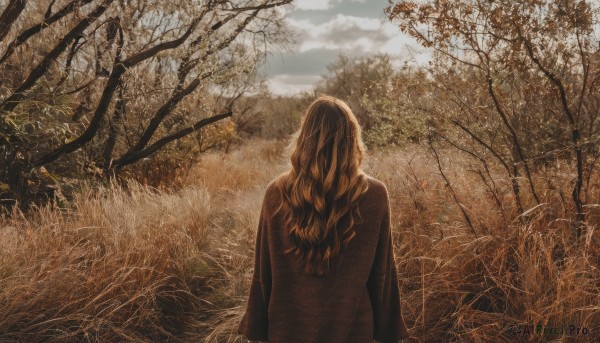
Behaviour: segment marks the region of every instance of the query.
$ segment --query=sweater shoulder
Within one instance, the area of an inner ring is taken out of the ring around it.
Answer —
[[[283,179],[288,173],[289,172],[285,172],[280,174],[273,179],[269,182],[266,188],[266,197],[275,193],[279,194],[281,190],[281,185],[283,181]]]
[[[378,199],[381,201],[387,201],[388,194],[388,190],[385,184],[381,181],[368,174],[365,174],[368,182],[368,186],[369,188],[368,192],[372,194],[374,199]]]
[[[269,182],[265,189],[264,198],[265,205],[269,207],[269,212],[275,213],[281,204],[281,186],[282,178],[288,173],[282,173]]]

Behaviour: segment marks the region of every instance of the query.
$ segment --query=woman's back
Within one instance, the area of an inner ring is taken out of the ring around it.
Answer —
[[[257,234],[254,273],[246,312],[237,331],[253,340],[267,340],[272,343],[332,343],[371,342],[375,339],[384,343],[397,341],[408,336],[401,314],[398,284],[390,226],[390,208],[387,190],[384,184],[365,174],[360,167],[366,148],[362,142],[360,125],[348,105],[339,99],[329,96],[320,96],[311,103],[303,114],[301,127],[296,136],[295,148],[291,156],[291,169],[274,180],[268,185],[263,201]]]
[[[368,189],[357,206],[361,218],[353,225],[356,235],[350,242],[333,260],[330,272],[327,276],[319,277],[306,273],[296,255],[283,253],[290,247],[289,231],[284,224],[284,214],[280,207],[282,200],[280,191],[282,175],[268,185],[263,201],[257,235],[255,257],[255,269],[246,312],[237,331],[252,340],[287,343],[300,342],[363,343],[375,340],[385,343],[409,337],[400,312],[400,299],[390,226],[390,210],[387,187],[381,182],[367,175]]]

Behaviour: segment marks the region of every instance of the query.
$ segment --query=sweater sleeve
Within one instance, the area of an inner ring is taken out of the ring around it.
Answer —
[[[391,232],[390,219],[390,207],[387,189],[385,189],[385,195],[386,199],[384,205],[385,210],[380,229],[379,239],[377,245],[375,257],[367,285],[368,290],[372,304],[374,323],[374,339],[382,343],[395,343],[402,339],[408,338],[409,334],[401,313],[401,304],[397,272],[395,261]]]
[[[238,327],[238,333],[243,335],[251,341],[268,341],[268,308],[271,290],[271,274],[270,259],[268,239],[268,223],[267,198],[265,194],[261,211],[257,232],[254,259],[254,271],[245,313]]]

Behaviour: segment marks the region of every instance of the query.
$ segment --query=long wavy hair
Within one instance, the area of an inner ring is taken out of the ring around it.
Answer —
[[[285,210],[285,227],[289,228],[290,248],[285,253],[298,255],[306,273],[319,276],[328,275],[331,268],[331,262],[344,246],[345,249],[356,234],[354,227],[356,214],[360,218],[357,204],[367,192],[368,186],[366,174],[359,168],[366,150],[361,137],[361,128],[356,118],[346,103],[331,96],[320,96],[310,104],[303,114],[301,128],[296,134],[296,144],[291,156],[292,168],[281,178],[282,206]]]

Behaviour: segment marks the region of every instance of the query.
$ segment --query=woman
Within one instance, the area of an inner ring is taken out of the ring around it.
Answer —
[[[291,158],[292,169],[276,178],[268,186],[263,200],[257,233],[254,272],[246,310],[237,331],[253,341],[267,341],[271,343],[339,343],[396,342],[409,336],[401,314],[400,298],[390,225],[390,208],[387,188],[383,183],[367,175],[359,169],[365,149],[361,137],[361,129],[350,108],[341,100],[328,96],[320,96],[306,110]]]

